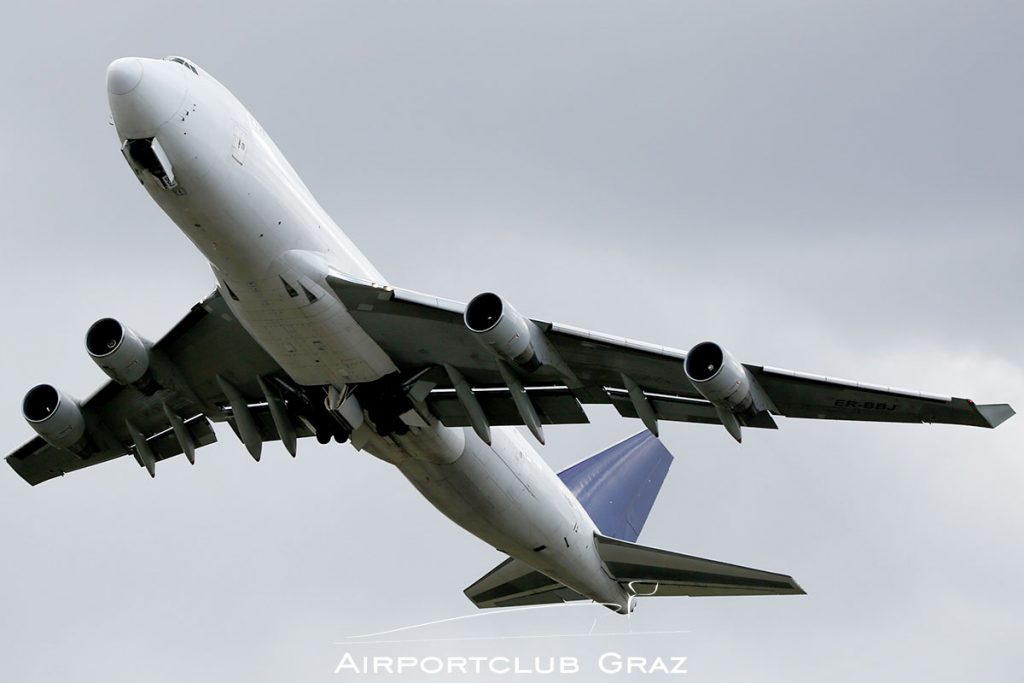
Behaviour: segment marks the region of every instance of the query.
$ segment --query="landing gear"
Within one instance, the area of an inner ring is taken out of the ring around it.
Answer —
[[[408,396],[407,388],[399,374],[395,373],[371,382],[357,386],[354,392],[360,404],[367,412],[367,416],[380,436],[403,435],[409,433],[409,428],[401,419],[401,415],[414,408]]]
[[[377,431],[381,436],[402,435],[409,433],[409,427],[402,422],[397,416],[381,412],[372,411],[368,411],[369,420],[377,427]]]
[[[333,440],[339,443],[347,442],[351,435],[351,428],[342,415],[345,396],[326,386],[301,386],[281,377],[275,377],[288,411],[302,420],[320,444],[325,445]],[[365,410],[366,416],[381,437],[409,434],[410,428],[403,420],[401,416],[415,409],[409,396],[410,388],[423,373],[404,380],[398,372],[374,381],[354,386],[351,390],[357,400],[356,410]],[[363,418],[361,412],[356,416],[361,423]]]
[[[318,442],[322,445],[327,445],[332,439],[339,444],[346,442],[350,435],[350,431],[334,419],[326,420],[317,425],[315,436]]]
[[[322,445],[327,445],[332,439],[337,443],[341,444],[346,442],[350,436],[350,432],[339,424],[335,423],[330,425],[324,425],[322,428],[318,428],[315,435],[318,442]]]
[[[317,441],[323,445],[330,443],[332,439],[339,443],[347,441],[350,435],[350,430],[335,413],[327,410],[324,403],[327,393],[326,387],[296,385],[285,379],[277,377],[276,382],[280,388],[288,412],[297,417],[314,433]]]

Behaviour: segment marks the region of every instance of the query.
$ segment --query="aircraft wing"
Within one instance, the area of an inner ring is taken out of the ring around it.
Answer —
[[[329,278],[331,286],[358,322],[416,385],[431,412],[446,426],[472,426],[486,439],[490,425],[527,425],[542,440],[541,424],[587,423],[583,404],[612,404],[623,416],[640,418],[656,433],[658,420],[727,424],[734,418],[745,427],[776,428],[772,416],[896,422],[932,422],[994,427],[1015,413],[1008,405],[977,405],[972,401],[753,365],[743,365],[756,395],[755,409],[732,418],[700,393],[682,369],[687,352],[542,321],[529,321],[547,346],[546,362],[529,370],[500,360],[464,325],[465,304],[334,275]],[[280,439],[294,455],[297,440],[338,423],[323,405],[326,391],[290,385],[280,367],[235,320],[219,293],[213,292],[151,348],[152,375],[144,386],[107,383],[80,405],[88,427],[86,440],[72,448],[57,448],[36,437],[7,457],[8,464],[31,485],[129,454],[153,475],[158,461],[183,453],[193,461],[195,450],[217,440],[210,422],[227,421],[256,460],[265,441]]]
[[[704,396],[684,372],[685,351],[539,320],[526,321],[544,347],[544,362],[532,368],[503,360],[464,323],[466,304],[410,291],[366,282],[334,274],[329,283],[359,323],[403,371],[414,372],[430,367],[435,369],[424,376],[434,387],[427,400],[434,414],[447,426],[474,426],[483,437],[491,425],[527,425],[543,441],[540,425],[588,422],[580,404],[612,404],[624,417],[639,417],[656,433],[658,420],[724,424],[738,437],[738,427],[777,428],[772,415],[803,418],[917,423],[947,423],[993,428],[1015,413],[1008,405],[976,405],[973,401],[750,364],[742,365],[754,395],[753,406],[732,418]],[[522,393],[530,399],[523,407]]]
[[[286,405],[272,377],[282,374],[279,367],[234,319],[220,295],[216,292],[195,306],[169,333],[152,346],[152,375],[148,387],[124,386],[110,381],[80,405],[89,427],[85,445],[74,450],[52,447],[37,436],[7,457],[8,464],[26,481],[34,485],[69,472],[131,454],[153,474],[156,462],[185,452],[191,461],[196,450],[217,440],[210,421],[228,421],[257,459],[261,442],[279,438],[282,430],[294,451],[294,439],[313,434],[306,423],[289,410],[276,411],[279,420],[283,414],[288,424],[278,431],[273,408]]]

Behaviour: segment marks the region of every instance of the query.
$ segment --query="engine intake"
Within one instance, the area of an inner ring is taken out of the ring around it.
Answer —
[[[68,448],[80,442],[86,434],[85,419],[77,401],[48,384],[40,384],[30,390],[23,399],[23,415],[31,427],[50,445],[59,448]]]
[[[693,347],[688,353],[684,362],[685,373],[698,392],[706,399],[717,406],[724,407],[735,413],[745,412],[752,406],[753,398],[750,379],[745,368],[720,346],[713,342],[702,342]]]
[[[148,345],[134,332],[113,318],[104,318],[94,323],[89,329],[86,335],[86,345],[89,355],[110,378],[122,385],[149,384],[150,352]]]
[[[468,303],[464,316],[464,322],[468,329],[477,335],[479,339],[499,357],[512,362],[528,370],[534,370],[541,365],[534,346],[530,321],[522,315],[497,294],[488,292],[477,295]]]

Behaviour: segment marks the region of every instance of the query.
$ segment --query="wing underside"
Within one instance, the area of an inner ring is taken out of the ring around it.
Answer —
[[[696,389],[684,370],[685,351],[533,319],[531,323],[549,346],[553,361],[536,368],[514,368],[534,406],[541,424],[580,423],[588,421],[582,407],[589,404],[610,404],[624,417],[642,419],[655,432],[658,420],[723,425],[723,412]],[[474,400],[456,389],[456,380],[465,380],[489,425],[530,424],[512,398],[514,391],[494,354],[476,339],[463,322],[466,304],[395,288],[381,286],[336,276],[329,283],[362,326],[402,368],[435,367],[426,377],[434,388],[428,399],[435,414],[447,426],[473,426]],[[743,369],[762,401],[759,409],[736,415],[737,424],[750,428],[777,429],[773,416],[816,419],[957,424],[992,428],[1014,414],[1007,405],[980,406],[969,400],[747,364]],[[453,365],[456,375],[441,369]]]
[[[544,425],[588,423],[585,405],[611,405],[624,417],[640,419],[655,435],[661,420],[724,425],[739,439],[739,427],[776,429],[775,416],[821,419],[952,424],[994,427],[1014,414],[1007,405],[976,405],[970,400],[903,390],[754,365],[741,366],[756,398],[751,407],[734,414],[705,398],[684,372],[685,351],[537,320],[525,322],[544,350],[542,362],[526,366],[501,359],[464,324],[465,304],[331,274],[326,282],[358,323],[400,369],[396,377],[382,378],[383,390],[401,389],[423,414],[451,427],[471,427],[486,440],[491,426],[526,425],[542,442]],[[234,318],[219,292],[196,305],[170,332],[152,346],[153,374],[143,386],[108,383],[80,405],[89,427],[87,437],[73,448],[57,448],[36,437],[6,458],[11,467],[31,485],[129,454],[154,475],[156,462],[183,453],[192,461],[196,450],[216,440],[212,422],[227,422],[258,461],[263,442],[280,439],[293,455],[297,439],[314,435],[321,440],[347,438],[343,420],[327,406],[328,387],[297,387]]]
[[[227,422],[258,459],[258,445],[265,441],[285,438],[294,451],[294,440],[314,434],[312,424],[297,409],[299,401],[292,401],[291,409],[278,410],[276,420],[272,404],[289,407],[280,382],[285,379],[277,363],[236,322],[220,295],[215,293],[197,305],[170,332],[152,346],[153,372],[146,385],[122,385],[110,381],[80,405],[89,429],[81,444],[72,448],[57,448],[37,436],[8,456],[7,463],[32,486],[67,473],[129,455],[153,474],[156,462],[185,453],[192,460],[196,450],[217,441],[212,422]]]

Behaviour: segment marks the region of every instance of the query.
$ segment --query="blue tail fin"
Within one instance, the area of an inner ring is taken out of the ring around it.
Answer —
[[[583,506],[603,535],[635,543],[647,519],[673,458],[661,442],[648,431],[644,431],[568,468],[558,475]]]

